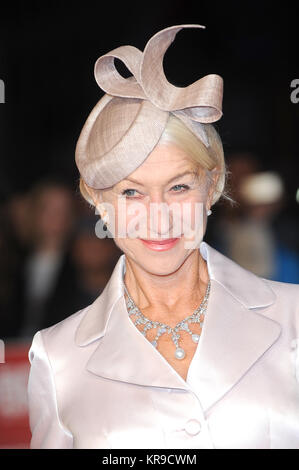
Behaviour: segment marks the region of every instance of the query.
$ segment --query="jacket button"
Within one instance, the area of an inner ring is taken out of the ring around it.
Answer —
[[[185,426],[185,430],[188,434],[193,435],[197,435],[201,430],[201,424],[198,420],[194,419],[190,419],[186,424]]]

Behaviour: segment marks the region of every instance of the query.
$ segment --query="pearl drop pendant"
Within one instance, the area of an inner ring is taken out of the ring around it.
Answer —
[[[180,360],[184,358],[185,356],[185,351],[181,348],[177,348],[175,352],[175,355],[176,359],[180,359]]]
[[[197,334],[192,334],[192,340],[194,343],[198,343],[200,338],[201,337]]]

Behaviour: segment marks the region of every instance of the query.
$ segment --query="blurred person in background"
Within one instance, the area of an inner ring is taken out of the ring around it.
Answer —
[[[69,248],[74,222],[74,203],[71,189],[62,181],[54,178],[49,178],[40,181],[33,186],[28,194],[30,201],[27,216],[30,228],[30,237],[28,253],[25,258],[21,275],[20,289],[22,293],[23,303],[23,311],[15,312],[19,317],[19,327],[18,336],[25,337],[31,337],[40,326],[51,324],[51,317],[53,313],[52,304],[58,294],[60,298],[61,288],[74,283],[74,269],[69,254]]]
[[[9,194],[2,203],[0,209],[0,319],[1,323],[0,328],[0,337],[3,338],[16,336],[19,329],[19,313],[23,307],[22,297],[20,288],[22,267],[29,248],[30,231],[28,213],[29,215],[29,198],[27,192],[21,193]]]
[[[116,262],[121,254],[121,252],[114,242],[112,238],[101,239],[96,236],[95,231],[96,220],[92,217],[86,217],[78,221],[75,231],[71,251],[72,259],[76,268],[76,280],[77,286],[70,299],[65,299],[72,303],[72,307],[67,309],[75,311],[77,308],[82,308],[91,303],[101,294],[111,275]]]
[[[11,196],[1,211],[0,250],[1,259],[0,280],[1,338],[30,338],[38,328],[50,326],[91,302],[100,294],[109,278],[120,252],[111,239],[99,239],[95,233],[96,218],[86,215],[87,204],[75,198],[71,190],[64,182],[54,178],[48,178],[37,183],[26,193]]]
[[[30,198],[28,192],[24,191],[19,193],[12,194],[7,201],[6,206],[6,213],[5,211],[6,222],[9,228],[9,234],[13,241],[15,248],[21,256],[25,255],[27,251],[30,244],[30,218],[27,216],[30,212]]]
[[[295,283],[299,283],[299,258],[298,254],[281,241],[278,236],[274,227],[274,221],[278,220],[283,206],[285,190],[283,182],[280,176],[274,172],[259,172],[246,177],[242,183],[240,190],[240,195],[242,199],[243,215],[237,222],[231,233],[230,255],[236,262],[260,276],[268,279],[285,282]]]
[[[248,151],[237,151],[227,156],[227,186],[229,189],[229,198],[217,207],[214,211],[214,217],[211,217],[210,223],[207,232],[207,239],[223,253],[229,256],[231,243],[229,233],[234,230],[235,222],[237,222],[242,215],[243,208],[241,202],[240,187],[244,179],[248,176],[260,170],[259,161],[257,155]]]
[[[245,268],[264,278],[284,282],[299,283],[299,256],[295,249],[286,242],[286,237],[281,236],[282,230],[281,225],[285,225],[280,218],[285,205],[285,188],[281,177],[275,172],[261,171],[257,155],[249,152],[239,152],[231,155],[229,159],[230,182],[231,186],[230,190],[234,204],[223,206],[212,226],[210,236],[220,251]],[[291,230],[289,223],[286,227]]]

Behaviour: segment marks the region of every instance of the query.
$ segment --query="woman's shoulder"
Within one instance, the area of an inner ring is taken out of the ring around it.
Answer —
[[[295,324],[299,333],[299,285],[295,284],[282,282],[263,279],[273,291],[276,297],[274,305],[275,309],[281,320],[284,318],[286,321],[292,324]]]
[[[50,358],[55,356],[60,357],[71,352],[75,345],[75,337],[76,331],[80,323],[86,312],[90,308],[90,304],[72,314],[59,322],[38,331],[34,335],[29,353],[29,357],[33,357],[34,354],[38,352],[42,347]]]
[[[297,298],[298,302],[299,300],[299,284],[295,284],[291,283],[277,281],[265,279],[263,277],[263,279],[274,292],[279,295],[285,295],[292,296],[292,298]]]

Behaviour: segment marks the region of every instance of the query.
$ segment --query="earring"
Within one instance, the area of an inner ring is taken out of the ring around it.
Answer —
[[[212,212],[209,208],[209,210],[207,210],[207,216],[209,216],[213,213]]]
[[[103,230],[106,231],[107,231],[107,225],[104,221],[103,226]]]
[[[108,214],[107,210],[106,210],[102,204],[99,204],[98,207],[100,217],[103,222],[103,230],[106,231],[107,231],[107,225],[109,221]]]

